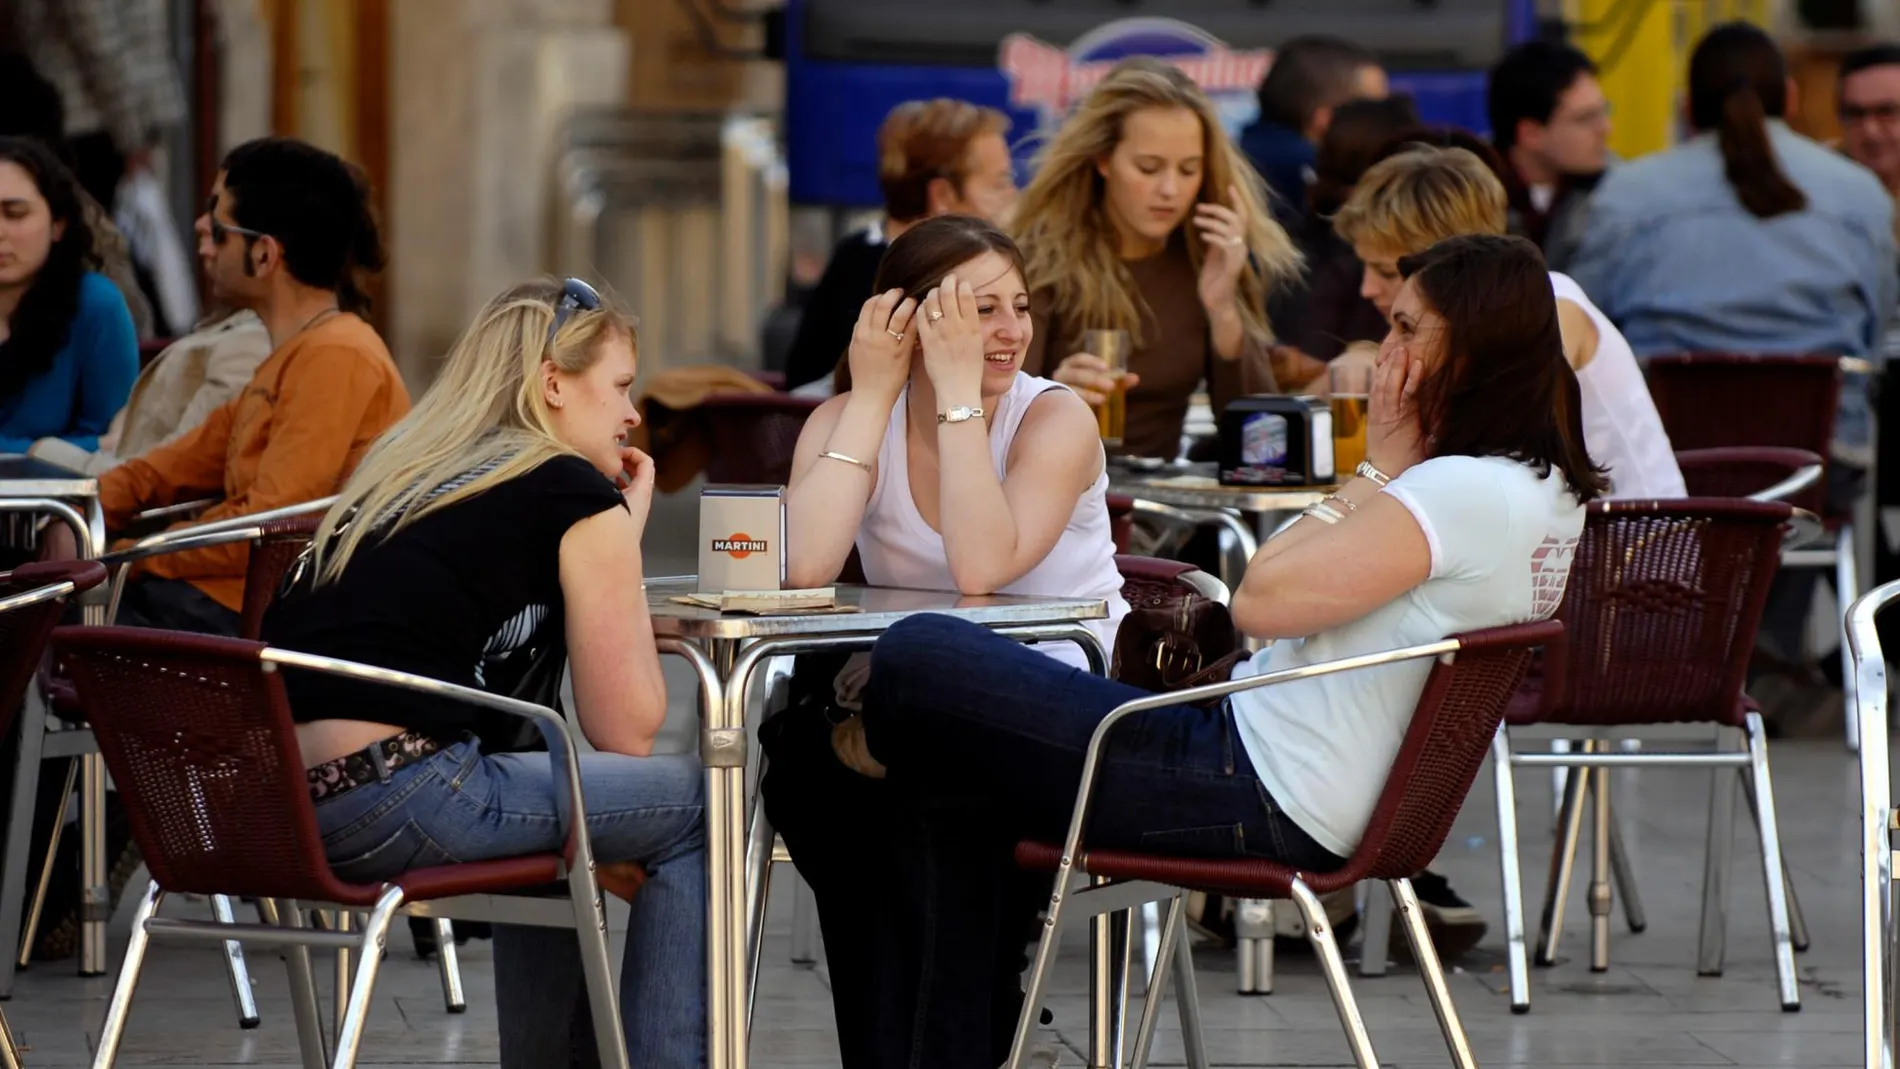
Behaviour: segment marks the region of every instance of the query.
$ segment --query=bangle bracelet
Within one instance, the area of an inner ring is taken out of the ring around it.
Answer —
[[[1336,525],[1343,517],[1338,512],[1322,502],[1311,506],[1304,510],[1302,515],[1320,520],[1330,525]]]
[[[839,461],[858,467],[868,473],[872,472],[872,467],[869,463],[835,451],[826,451],[819,454],[820,459],[827,458]]]
[[[1390,483],[1391,478],[1367,461],[1363,460],[1354,468],[1354,474],[1368,479],[1382,487],[1386,486]]]

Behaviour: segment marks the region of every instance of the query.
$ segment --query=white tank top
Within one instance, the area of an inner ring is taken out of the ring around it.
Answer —
[[[1575,303],[1587,314],[1599,333],[1595,356],[1576,374],[1580,385],[1585,442],[1592,460],[1610,470],[1611,498],[1636,499],[1687,497],[1685,485],[1668,438],[1629,343],[1607,316],[1591,302],[1580,285],[1564,273],[1549,273],[1555,297]]]
[[[927,524],[916,506],[908,477],[907,436],[908,386],[898,398],[878,453],[878,475],[856,541],[866,579],[873,585],[955,591],[942,536]],[[1116,628],[1129,607],[1120,594],[1122,581],[1114,560],[1114,546],[1106,505],[1108,479],[1105,470],[1078,499],[1068,523],[1052,550],[1024,576],[1000,589],[998,593],[1102,599],[1108,604],[1108,618],[1084,622],[1102,642],[1105,653],[1111,652]],[[1010,390],[997,401],[989,433],[990,450],[997,477],[1006,478],[1010,446],[1033,400],[1046,390],[1067,388],[1019,371]],[[1072,643],[1046,643],[1037,647],[1062,662],[1084,667],[1086,658]]]

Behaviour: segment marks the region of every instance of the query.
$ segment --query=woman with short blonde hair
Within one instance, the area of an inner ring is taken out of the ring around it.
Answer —
[[[1403,283],[1397,262],[1446,239],[1466,234],[1506,234],[1508,197],[1501,175],[1502,163],[1488,147],[1464,134],[1433,134],[1454,144],[1442,145],[1401,140],[1364,175],[1333,224],[1365,264],[1361,293],[1386,313]],[[1639,366],[1627,340],[1570,276],[1550,271],[1566,356],[1581,385],[1585,437],[1591,456],[1608,471],[1616,498],[1675,498],[1687,494],[1680,470]]]
[[[1080,351],[1084,330],[1124,330],[1130,335],[1126,452],[1174,458],[1191,393],[1206,379],[1217,414],[1232,397],[1276,388],[1268,351],[1271,334],[1264,310],[1269,290],[1298,276],[1300,256],[1268,210],[1263,181],[1223,130],[1210,98],[1179,69],[1159,59],[1135,58],[1118,63],[1045,146],[1018,207],[1013,232],[1025,255],[1036,319],[1035,340],[1024,369],[1069,385],[1097,405],[1116,385],[1100,354]]]

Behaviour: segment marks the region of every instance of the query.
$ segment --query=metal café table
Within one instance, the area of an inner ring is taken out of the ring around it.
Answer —
[[[771,865],[771,841],[762,820],[750,821],[746,708],[753,681],[771,658],[807,653],[868,649],[888,626],[917,612],[942,613],[980,624],[1007,636],[1028,642],[1072,642],[1082,647],[1094,671],[1105,675],[1107,658],[1095,636],[1080,621],[1104,618],[1107,609],[1101,600],[998,595],[968,598],[952,592],[837,585],[838,605],[856,608],[856,612],[769,616],[726,614],[670,600],[697,589],[692,576],[647,581],[648,604],[660,652],[685,658],[698,675],[701,705],[700,754],[705,767],[709,898],[708,920],[709,1060],[710,1069],[742,1069],[746,1066],[751,996],[750,949],[754,941],[747,925],[763,923],[751,900],[764,887],[765,867]]]
[[[1251,560],[1260,543],[1270,537],[1287,516],[1298,513],[1337,489],[1332,486],[1287,488],[1228,486],[1220,483],[1212,463],[1174,463],[1151,471],[1135,470],[1111,462],[1109,491],[1186,512],[1193,520],[1220,525],[1232,533],[1247,560]],[[1253,518],[1253,525],[1241,521],[1236,514],[1244,514]]]
[[[45,732],[43,716],[21,715],[20,769],[34,768],[43,757],[80,757],[80,821],[83,906],[78,973],[89,976],[106,972],[105,926],[113,904],[107,900],[104,822],[106,772],[88,731]],[[81,558],[97,557],[105,545],[104,519],[95,478],[24,455],[0,455],[0,514],[46,517],[64,523],[72,532]],[[3,940],[19,935],[21,925],[37,777],[19,773],[16,780],[4,861],[10,877],[0,889],[0,997],[10,996],[15,964],[14,947]],[[84,622],[92,626],[105,622],[104,589],[97,589],[82,597]]]

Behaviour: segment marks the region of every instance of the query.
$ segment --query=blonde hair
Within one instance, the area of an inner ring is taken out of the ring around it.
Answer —
[[[1138,57],[1118,62],[1039,153],[1035,173],[1019,204],[1012,233],[1025,254],[1030,291],[1050,291],[1065,331],[1099,327],[1127,330],[1138,345],[1145,303],[1120,256],[1118,235],[1108,216],[1097,161],[1110,155],[1122,138],[1126,117],[1144,109],[1187,109],[1198,117],[1203,131],[1203,168],[1197,202],[1225,203],[1230,184],[1238,190],[1240,203],[1232,206],[1246,219],[1249,260],[1238,281],[1237,306],[1248,331],[1263,337],[1271,332],[1264,313],[1268,286],[1299,275],[1301,257],[1284,231],[1270,216],[1263,181],[1226,134],[1206,93],[1176,67],[1153,58]],[[1198,271],[1207,250],[1197,227],[1183,223],[1190,260]]]
[[[1350,244],[1400,255],[1417,253],[1448,237],[1472,234],[1503,235],[1507,230],[1507,194],[1501,181],[1486,163],[1467,149],[1417,144],[1368,168],[1334,218],[1335,231]]]
[[[897,105],[886,117],[877,133],[879,180],[888,215],[898,223],[922,219],[929,212],[928,193],[930,183],[939,177],[949,180],[961,196],[968,174],[970,142],[985,134],[1005,135],[1011,125],[1007,116],[998,110],[948,98],[925,101],[910,101]]]
[[[619,332],[633,338],[634,319],[604,298],[601,310],[575,310],[549,340],[562,283],[544,278],[516,285],[490,301],[450,350],[440,374],[418,404],[373,445],[324,517],[315,538],[314,563],[318,584],[335,580],[372,533],[385,538],[425,516],[524,473],[557,455],[580,455],[556,438],[542,388],[542,361],[570,375],[584,372],[599,360],[602,341]],[[439,494],[445,483],[472,472],[476,476]]]

